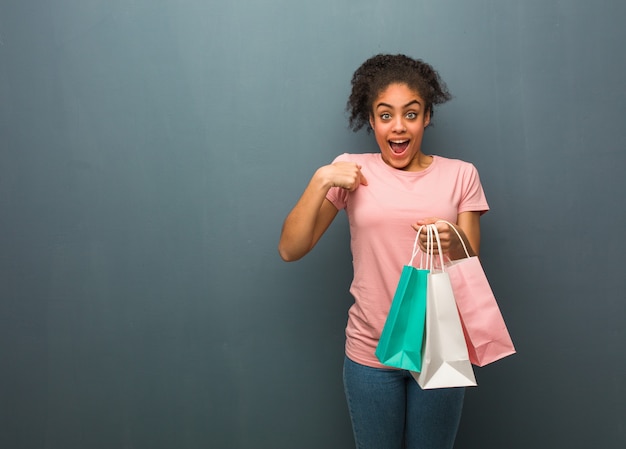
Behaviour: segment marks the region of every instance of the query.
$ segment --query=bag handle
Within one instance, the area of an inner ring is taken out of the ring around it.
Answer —
[[[437,247],[440,248],[441,244],[439,234],[435,224],[421,225],[417,232],[413,247],[411,260],[409,261],[409,265],[412,266],[414,260],[418,253],[420,253],[420,267],[426,266],[426,268],[433,272],[435,255],[434,254],[435,240],[437,243]],[[419,238],[424,227],[426,230],[427,236],[426,251],[424,252],[418,247]],[[439,252],[440,264],[443,270],[444,268],[444,257],[441,251]],[[424,255],[426,256],[426,260],[423,259]],[[449,223],[450,226],[453,226]]]
[[[440,237],[436,225],[428,225],[428,231],[434,235],[434,238],[436,240],[438,248],[441,248]],[[443,252],[439,249],[439,255],[441,267],[441,271],[445,271],[445,267],[444,263]],[[433,244],[431,248],[431,256],[430,260],[431,266],[430,270],[432,273],[433,269],[434,249],[434,241],[433,239]]]
[[[472,257],[470,256],[463,238],[462,238],[460,234],[456,228],[453,224],[445,220],[438,220],[437,223],[442,222],[448,224],[450,228],[452,228],[457,235],[462,245],[467,258],[468,258]]]
[[[417,231],[413,247],[412,254],[411,258],[408,265],[413,266],[414,258],[420,253],[420,268],[425,267],[428,269],[429,263],[432,269],[432,259],[433,255],[434,241],[432,235],[431,225],[421,225]],[[425,227],[426,229],[427,237],[426,250],[425,252],[420,249],[418,244],[420,236]],[[423,258],[426,257],[426,260]]]
[[[424,227],[424,225],[422,225],[418,230],[415,239],[412,252],[412,255],[408,265],[412,266],[413,265],[413,261],[417,254],[421,252],[418,245],[419,237]],[[420,264],[421,266],[421,261]]]

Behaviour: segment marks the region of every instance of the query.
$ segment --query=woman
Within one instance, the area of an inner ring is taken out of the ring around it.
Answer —
[[[350,223],[354,276],[350,290],[356,301],[350,309],[346,333],[346,356],[344,364],[344,385],[357,448],[395,449],[452,448],[460,419],[464,394],[464,388],[422,390],[408,371],[385,367],[374,355],[402,267],[410,258],[416,230],[422,225],[437,222],[440,218],[454,224],[474,255],[478,255],[480,240],[480,216],[488,207],[476,169],[470,163],[426,154],[421,149],[423,135],[433,116],[433,105],[449,101],[450,95],[437,73],[430,65],[403,55],[377,55],[367,60],[353,75],[351,94],[348,101],[351,128],[356,131],[367,125],[372,129],[381,153],[363,154],[344,154],[316,171],[301,197],[284,222],[279,244],[279,252],[284,261],[296,261],[311,251],[341,209],[345,209]],[[436,223],[442,240],[439,249],[454,260],[465,256],[459,237],[444,223]],[[425,249],[426,235],[422,232],[420,245]]]

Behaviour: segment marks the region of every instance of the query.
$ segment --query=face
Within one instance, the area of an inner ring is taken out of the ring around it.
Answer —
[[[370,118],[370,123],[373,130],[384,161],[393,168],[409,171],[419,171],[424,169],[425,156],[421,152],[421,145],[424,131],[430,120],[430,114],[426,112],[425,103],[418,93],[410,89],[407,85],[394,83],[389,85],[374,101]]]

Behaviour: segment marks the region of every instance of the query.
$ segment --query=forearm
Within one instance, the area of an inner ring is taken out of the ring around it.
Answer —
[[[451,245],[450,250],[449,257],[454,260],[467,257],[463,244],[463,242],[470,256],[478,256],[480,248],[480,213],[476,212],[468,212],[460,214],[454,227],[458,232],[462,241],[460,240],[458,235],[452,230],[451,239],[456,240],[456,244]]]
[[[309,252],[315,245],[337,214],[337,210],[333,204],[325,198],[331,187],[338,187],[351,192],[362,186],[367,185],[367,181],[361,172],[359,165],[351,162],[336,162],[330,165],[324,166],[316,171],[300,199],[284,222],[279,245],[279,252],[284,261],[291,261],[298,260]]]
[[[448,252],[449,259],[455,260],[465,258],[469,255],[470,257],[479,255],[473,248],[473,246],[469,241],[465,233],[461,227],[457,225],[455,227],[459,233],[462,240],[463,241],[459,240],[459,236],[453,231],[452,238],[458,240],[457,244],[451,246]]]
[[[311,180],[297,203],[287,217],[284,222],[279,243],[279,252],[282,258],[287,261],[292,261],[297,260],[305,255],[311,250],[322,233],[325,229],[321,229],[320,216],[323,204],[327,193],[331,186],[327,181],[320,176],[318,170]]]

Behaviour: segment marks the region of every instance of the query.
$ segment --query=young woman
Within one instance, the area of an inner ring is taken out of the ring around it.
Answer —
[[[340,155],[333,163],[317,170],[297,203],[284,222],[278,251],[285,261],[296,261],[311,251],[341,209],[345,209],[350,225],[354,277],[350,290],[356,301],[350,309],[346,333],[344,383],[357,449],[437,449],[452,448],[460,419],[464,394],[464,388],[422,390],[409,372],[383,366],[376,357],[375,352],[402,268],[410,258],[416,231],[420,225],[434,223],[440,218],[454,224],[468,246],[477,256],[480,242],[479,216],[489,209],[476,169],[470,163],[423,153],[421,148],[423,135],[433,116],[433,105],[449,101],[450,95],[434,69],[424,62],[401,55],[377,55],[364,62],[352,76],[352,90],[347,106],[350,113],[350,126],[355,132],[367,125],[373,132],[381,153]],[[438,223],[442,251],[452,259],[465,257],[460,240],[447,224]],[[425,247],[426,232],[420,246]]]

